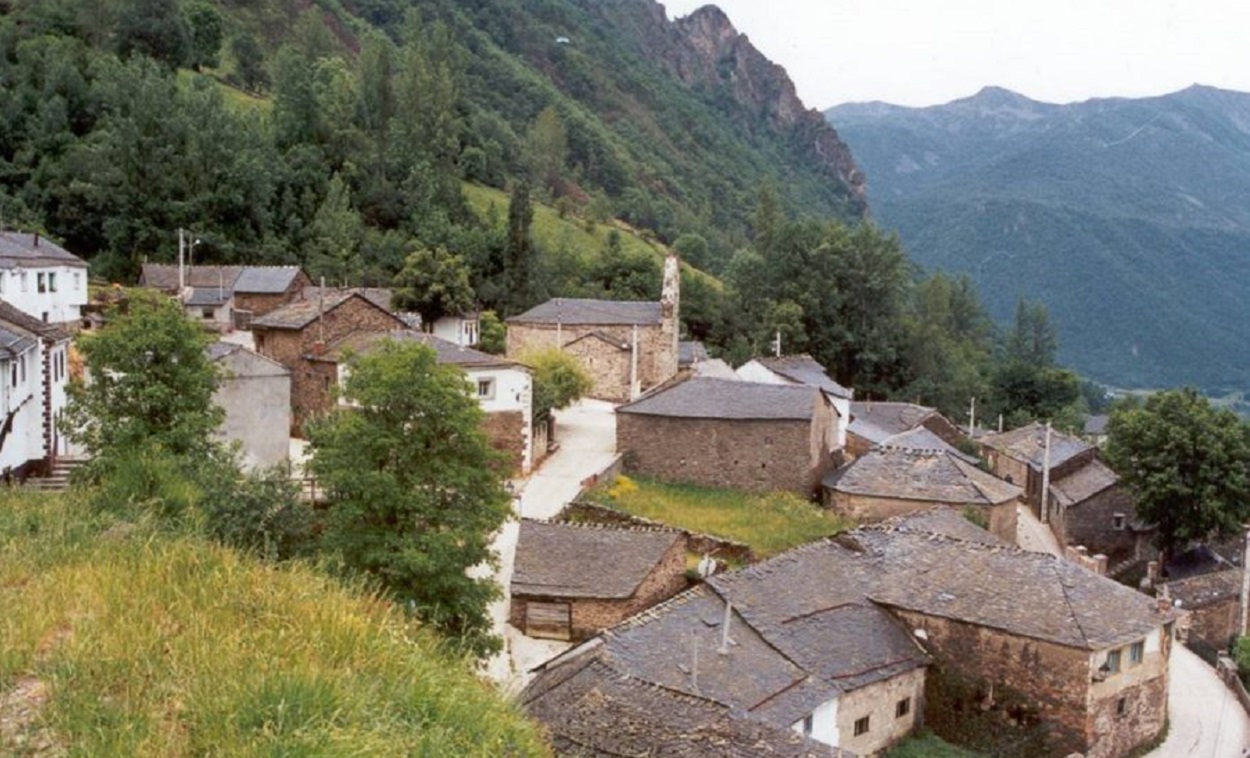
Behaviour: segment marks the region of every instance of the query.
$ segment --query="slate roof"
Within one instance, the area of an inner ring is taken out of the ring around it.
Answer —
[[[190,287],[221,288],[228,292],[232,292],[236,282],[243,270],[242,266],[195,265],[185,267],[185,284]],[[169,292],[176,292],[179,287],[178,265],[174,264],[160,264],[144,263],[141,269],[140,284],[149,287]]]
[[[854,395],[851,390],[841,385],[828,376],[826,369],[808,354],[797,354],[778,357],[767,356],[754,359],[771,371],[793,382],[817,388],[831,395],[849,400]]]
[[[199,286],[191,289],[183,303],[188,306],[199,307],[210,306],[215,307],[230,302],[233,293],[228,289],[222,289],[216,286]]]
[[[471,348],[461,346],[428,333],[409,329],[379,333],[354,333],[337,342],[322,356],[309,356],[316,359],[339,362],[348,352],[359,355],[367,355],[383,340],[414,341],[427,345],[435,350],[438,363],[459,366],[465,368],[496,368],[511,367],[529,370],[521,364],[498,355],[493,355]]]
[[[58,265],[86,268],[88,264],[82,259],[74,255],[43,235],[13,231],[2,231],[0,235],[0,268],[27,267],[36,267]]]
[[[288,330],[300,330],[314,322],[322,311],[328,312],[338,307],[350,299],[359,298],[377,307],[395,318],[397,327],[403,324],[398,317],[365,296],[362,292],[355,290],[327,290],[324,300],[318,297],[290,302],[252,321],[253,330],[257,327]]]
[[[878,580],[868,593],[873,601],[889,606],[955,620],[1083,650],[1101,650],[1134,641],[1177,617],[1171,610],[1160,611],[1154,599],[1055,556],[905,531],[868,527],[851,534],[863,550],[860,560],[876,565]]]
[[[1242,568],[1231,568],[1219,571],[1165,583],[1170,597],[1181,602],[1181,609],[1196,609],[1230,599],[1239,598],[1243,575]]]
[[[880,522],[882,526],[896,530],[944,536],[964,541],[999,546],[1009,546],[1009,544],[965,518],[962,513],[950,507],[940,505]]]
[[[27,313],[6,301],[0,300],[0,322],[6,323],[35,336],[54,342],[69,339],[72,335],[60,326],[48,323]]]
[[[583,758],[619,758],[623,756],[649,756],[661,758],[853,758],[853,754],[809,740],[789,729],[768,724],[706,697],[684,693],[628,676],[590,654],[540,674],[526,691],[522,704],[528,714],[546,726],[556,755]]]
[[[36,338],[23,330],[8,327],[4,322],[0,320],[0,349],[7,358],[14,358],[29,349],[37,343]]]
[[[669,417],[750,420],[810,420],[819,401],[817,390],[803,386],[775,385],[700,377],[696,376],[674,384],[663,386],[631,403],[617,407],[616,412]]]
[[[521,522],[511,587],[511,595],[571,598],[625,599],[630,597],[672,546],[685,538],[678,531],[627,529],[525,520]]]
[[[1007,483],[948,452],[885,448],[877,448],[826,476],[822,483],[825,488],[844,494],[918,501],[929,501],[951,505],[992,506],[1019,498],[1023,491],[1020,487]]]
[[[949,453],[963,460],[975,465],[979,459],[958,449],[924,426],[919,426],[913,429],[888,437],[878,445],[882,447],[916,450],[940,451]]]
[[[335,287],[322,287],[311,285],[302,289],[301,296],[303,300],[315,303],[322,294],[323,290],[327,301],[353,294],[359,294],[373,304],[389,313],[393,313],[391,306],[393,291],[388,288],[366,287],[339,288]]]
[[[301,272],[300,266],[248,266],[243,269],[234,284],[234,292],[246,294],[278,294],[286,292]]]
[[[853,402],[851,406],[852,419],[847,431],[873,443],[882,443],[891,437],[918,427],[929,417],[936,413],[935,409],[907,403],[871,401],[867,402]]]
[[[539,305],[521,314],[507,319],[507,323],[526,324],[604,325],[634,325],[657,324],[661,322],[662,311],[660,302],[643,302],[564,298],[555,298]]]
[[[693,375],[697,377],[720,379],[739,382],[740,378],[731,366],[722,359],[709,359],[693,364]]]
[[[1094,459],[1067,476],[1051,482],[1051,491],[1057,502],[1064,506],[1078,505],[1101,492],[1117,484],[1119,480],[1118,475],[1101,461]]]
[[[678,346],[678,365],[682,368],[687,368],[697,363],[708,360],[710,357],[703,343],[699,341],[679,341]]]
[[[1027,464],[1036,471],[1041,471],[1044,455],[1046,429],[1044,425],[1036,422],[1027,426],[1005,432],[989,434],[981,438],[980,443]],[[1083,452],[1093,449],[1091,445],[1079,439],[1052,430],[1049,462],[1052,469]]]

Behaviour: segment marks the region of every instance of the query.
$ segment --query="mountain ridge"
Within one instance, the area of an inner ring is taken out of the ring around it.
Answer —
[[[1229,327],[1250,319],[1250,312],[1228,285],[1249,274],[1250,218],[1250,94],[1195,84],[1175,93],[1145,98],[1096,98],[1071,104],[1044,104],[1000,88],[985,88],[970,97],[923,108],[848,105],[825,111],[864,168],[877,221],[898,230],[912,257],[925,268],[969,272],[992,314],[1006,322],[1019,296],[1043,300],[1061,330],[1061,359],[1098,380],[1129,388],[1190,383],[1212,392],[1250,388],[1250,349]]]

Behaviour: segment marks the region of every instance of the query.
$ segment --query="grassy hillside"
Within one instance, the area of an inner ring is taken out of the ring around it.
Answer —
[[[1196,87],[1168,96],[1138,100],[1108,99],[1059,106],[1035,102],[1003,90],[987,89],[974,97],[933,108],[911,109],[876,104],[839,106],[827,114],[851,145],[868,174],[877,220],[898,230],[912,257],[925,268],[969,272],[993,315],[1006,322],[1021,294],[1045,302],[1060,331],[1062,360],[1083,373],[1115,386],[1144,387],[1193,384],[1215,394],[1250,388],[1250,345],[1242,334],[1250,309],[1237,284],[1250,274],[1250,153],[1250,95]]]
[[[21,695],[25,708],[6,705],[0,715],[0,754],[23,753],[22,745],[52,744],[83,756],[264,755],[336,756],[421,755],[548,755],[536,729],[467,670],[466,664],[441,652],[430,635],[412,628],[390,606],[363,593],[351,593],[308,567],[270,567],[216,545],[86,513],[84,504],[57,496],[36,496],[18,490],[0,496],[0,703]]]

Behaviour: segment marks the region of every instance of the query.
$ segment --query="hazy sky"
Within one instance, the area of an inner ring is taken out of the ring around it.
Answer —
[[[1102,96],[1144,96],[1176,91],[1194,82],[1250,92],[1250,2],[1242,0],[886,0],[716,0],[740,32],[744,32],[765,55],[787,68],[806,106],[822,109],[841,102],[877,100],[907,105],[931,105],[970,95],[985,85],[999,85],[1045,102],[1067,102]],[[671,18],[683,16],[708,3],[695,0],[662,0]]]

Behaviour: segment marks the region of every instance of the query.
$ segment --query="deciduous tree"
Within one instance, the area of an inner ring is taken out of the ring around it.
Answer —
[[[408,254],[402,269],[394,280],[395,287],[392,306],[399,311],[413,311],[420,314],[424,324],[430,324],[444,316],[467,312],[473,305],[473,293],[469,280],[469,271],[461,257],[450,253],[442,247],[429,248],[422,246]]]
[[[468,568],[497,561],[491,549],[491,536],[509,516],[509,499],[494,465],[496,458],[481,430],[482,414],[461,371],[436,363],[434,350],[418,343],[385,341],[375,352],[352,361],[342,394],[350,404],[310,425],[311,469],[331,501],[325,520],[324,546],[339,557],[346,568],[376,577],[399,602],[412,606],[420,618],[481,656],[498,649],[500,640],[492,636],[487,606],[501,591],[491,579],[469,577]]]

